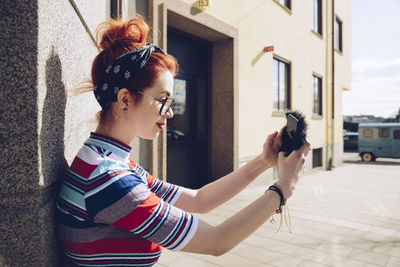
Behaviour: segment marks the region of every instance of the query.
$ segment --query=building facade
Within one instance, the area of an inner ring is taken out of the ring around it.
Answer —
[[[75,88],[90,77],[91,63],[98,52],[93,37],[97,24],[111,17],[127,19],[140,13],[154,29],[150,34],[152,42],[176,56],[182,69],[175,81],[175,93],[177,100],[174,117],[156,141],[134,140],[132,157],[157,177],[189,187],[199,187],[241,166],[260,152],[268,134],[286,125],[285,110],[299,110],[304,114],[309,125],[308,139],[312,146],[312,152],[307,160],[308,172],[329,169],[340,163],[343,149],[342,126],[342,90],[350,88],[351,76],[351,0],[311,0],[303,1],[281,0],[230,1],[222,0],[106,0],[96,1],[2,0],[0,4],[1,45],[0,56],[1,104],[0,121],[1,152],[8,157],[1,157],[2,176],[0,190],[0,266],[57,266],[61,265],[53,224],[54,197],[57,191],[59,178],[91,131],[96,127],[95,113],[101,109],[91,94],[74,94]],[[276,178],[276,170],[268,170],[255,182],[261,184]]]

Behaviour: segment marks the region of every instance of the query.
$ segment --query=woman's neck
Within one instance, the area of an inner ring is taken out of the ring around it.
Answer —
[[[100,122],[97,127],[95,131],[96,133],[110,137],[118,140],[128,145],[131,143],[134,137],[127,134],[128,131],[122,129],[122,127],[119,127],[118,124],[112,125],[106,123]]]

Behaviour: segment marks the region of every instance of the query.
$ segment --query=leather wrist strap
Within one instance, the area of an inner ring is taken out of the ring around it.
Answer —
[[[285,200],[282,192],[280,188],[274,184],[275,185],[271,185],[265,192],[269,191],[273,191],[277,193],[280,197],[280,205],[278,209],[277,208],[276,213],[280,213],[282,212],[281,208],[285,205],[286,201]]]

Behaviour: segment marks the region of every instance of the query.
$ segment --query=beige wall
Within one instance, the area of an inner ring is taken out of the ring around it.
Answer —
[[[272,65],[273,53],[291,62],[291,70],[292,108],[301,110],[306,116],[309,123],[309,140],[313,148],[323,147],[324,162],[328,157],[325,152],[327,148],[331,148],[331,142],[335,143],[335,161],[339,164],[342,151],[342,87],[350,88],[351,75],[350,46],[351,1],[343,0],[335,0],[335,13],[343,20],[343,54],[335,53],[335,118],[333,124],[330,120],[331,116],[331,66],[332,62],[331,45],[331,22],[327,20],[332,14],[331,1],[323,1],[323,32],[321,37],[312,31],[312,1],[292,1],[291,12],[273,0],[243,1],[230,1],[214,0],[205,12],[225,22],[238,28],[239,36],[239,123],[239,161],[243,162],[260,152],[263,143],[267,134],[282,127],[285,122],[284,116],[273,116],[272,111]],[[312,77],[313,71],[323,77],[323,116],[318,118],[313,118],[312,111]],[[262,48],[269,45],[274,45],[275,51],[271,53],[262,53]],[[311,167],[312,158],[308,157],[308,163]],[[195,1],[185,0],[189,5]],[[332,138],[332,125],[334,133]]]

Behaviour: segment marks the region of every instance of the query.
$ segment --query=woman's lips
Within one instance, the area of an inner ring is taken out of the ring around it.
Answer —
[[[158,128],[162,130],[164,128],[165,124],[166,123],[156,123],[158,127]]]

